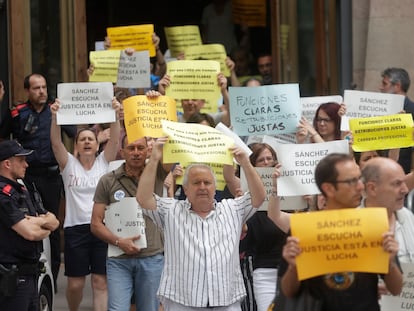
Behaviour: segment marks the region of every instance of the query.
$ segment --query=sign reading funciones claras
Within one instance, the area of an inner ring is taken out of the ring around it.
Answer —
[[[251,88],[252,87],[229,87],[231,123],[235,132],[240,136],[263,135],[274,135],[284,133],[295,133],[301,116],[301,108],[298,84],[280,84],[278,85],[269,85]]]

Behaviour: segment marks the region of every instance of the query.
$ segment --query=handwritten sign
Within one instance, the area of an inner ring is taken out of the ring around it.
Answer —
[[[150,63],[149,52],[145,51],[135,52],[130,56],[123,51],[122,50],[120,57],[118,73],[117,82],[117,87],[128,88],[149,88],[151,84],[150,79]]]
[[[117,80],[119,63],[120,59],[120,51],[110,51],[106,50],[104,51],[91,51],[89,55],[90,62],[94,69],[92,75],[89,76],[89,82],[111,82],[115,83]]]
[[[168,143],[163,146],[163,159],[164,163],[176,163],[178,158],[181,163],[210,163],[233,164],[233,157],[229,149],[235,143],[232,139],[214,128],[199,124],[183,123],[161,120],[164,134],[169,136]]]
[[[381,307],[381,311],[399,311],[412,310],[414,307],[414,263],[400,263],[403,274],[403,287],[400,296],[382,295],[380,303]]]
[[[107,34],[111,42],[110,49],[115,50],[122,50],[129,47],[134,49],[138,51],[148,50],[151,57],[156,55],[155,47],[152,41],[152,35],[154,32],[154,28],[153,24],[147,24],[143,25],[124,26],[116,27],[107,27]]]
[[[269,199],[272,194],[272,189],[273,185],[272,174],[275,168],[271,167],[255,167],[255,169],[261,178],[266,191],[266,198],[262,205],[258,209],[266,211],[268,210]],[[302,196],[294,196],[284,197],[279,197],[280,201],[280,209],[284,211],[304,210],[307,206],[307,202],[303,198]],[[244,192],[248,190],[246,176],[242,167],[240,170],[240,178],[241,188]]]
[[[342,117],[341,124],[341,131],[348,131],[348,120],[355,118],[360,118],[390,115],[400,113],[403,109],[405,97],[402,95],[376,92],[372,92],[349,90],[344,90],[344,102],[346,106],[346,114]]]
[[[167,66],[167,73],[170,77],[170,85],[166,90],[166,95],[175,99],[177,107],[177,111],[182,111],[181,102],[182,99],[203,99],[205,102],[202,112],[209,113],[215,113],[218,109],[218,101],[221,95],[217,79],[220,65],[217,61],[205,60],[179,60],[179,61],[170,61]]]
[[[186,48],[184,52],[186,60],[214,60],[220,62],[220,70],[226,77],[230,77],[230,71],[225,63],[227,56],[225,48],[222,44],[204,44],[202,45],[190,46]]]
[[[386,208],[378,208],[355,208],[321,211],[306,213],[298,213],[292,214],[290,221],[292,236],[298,237],[302,251],[296,259],[298,278],[302,280],[325,274],[347,271],[377,273],[388,273],[389,254],[384,251],[382,245],[382,235],[388,230],[388,218]]]
[[[319,106],[324,103],[334,102],[340,104],[342,104],[343,100],[342,96],[338,95],[334,95],[332,96],[323,96],[305,97],[301,97],[300,100],[302,107],[302,116],[304,116],[308,121],[313,122],[314,116],[315,118],[315,113]]]
[[[140,238],[134,242],[137,247],[142,248],[146,248],[147,244],[145,228],[145,222],[141,208],[138,204],[135,197],[126,197],[120,201],[112,204],[105,210],[105,226],[113,233],[122,238],[127,238],[140,235]],[[111,244],[108,244],[108,257],[115,257],[123,254],[122,249]]]
[[[352,119],[350,121],[350,128],[353,134],[353,143],[352,147],[354,151],[363,152],[361,151],[380,150],[398,148],[409,147],[414,145],[412,134],[413,120],[412,115],[407,113],[408,114],[398,114],[381,117],[362,118]]]
[[[274,135],[284,133],[294,133],[301,117],[301,109],[299,95],[299,88],[298,84],[281,84],[277,85],[269,85],[257,87],[229,87],[231,125],[236,133],[241,136],[260,135]]]
[[[79,83],[60,83],[57,87],[57,95],[60,101],[60,108],[57,113],[57,123],[62,125],[67,124],[89,124],[113,122],[116,120],[115,111],[112,107],[113,89],[112,83],[108,82],[83,82]]]
[[[331,142],[302,144],[280,144],[276,147],[271,145],[277,153],[279,163],[282,164],[280,177],[277,180],[278,193],[283,196],[307,195],[320,193],[316,185],[314,177],[314,171],[320,160],[330,153],[349,153],[349,145],[347,140],[340,140]]]
[[[145,136],[156,137],[161,137],[163,134],[161,120],[177,121],[177,118],[174,100],[166,96],[161,96],[154,98],[149,98],[143,95],[138,95],[127,98],[123,100],[124,112],[124,122],[129,140],[134,141]]]
[[[249,0],[232,0],[233,15],[234,23],[244,25],[251,27],[266,27],[266,0],[257,0],[253,1]]]
[[[164,29],[166,37],[168,47],[170,51],[172,57],[176,57],[180,53],[184,51],[187,47],[192,46],[201,45],[202,43],[199,27],[195,25],[188,25],[184,26],[165,27]]]

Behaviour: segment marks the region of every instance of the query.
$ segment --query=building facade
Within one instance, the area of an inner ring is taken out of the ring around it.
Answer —
[[[377,91],[381,80],[380,73],[386,67],[403,67],[414,77],[414,64],[409,33],[414,27],[414,1],[408,0],[267,0],[267,26],[262,29],[252,29],[253,35],[251,46],[257,53],[262,49],[272,51],[274,83],[300,82],[301,96],[342,95],[344,90],[354,88],[360,90]],[[140,1],[110,0],[0,0],[0,79],[4,81],[7,93],[5,101],[12,105],[25,100],[23,77],[32,72],[39,72],[47,77],[51,97],[56,96],[56,84],[62,82],[87,81],[86,71],[89,64],[88,58],[89,52],[94,49],[94,42],[104,39],[106,27],[152,23],[162,40],[161,48],[166,49],[163,27],[174,25],[199,24],[201,12],[209,0],[181,0],[178,6],[176,1],[160,0],[156,3]],[[413,87],[408,94],[414,93]]]

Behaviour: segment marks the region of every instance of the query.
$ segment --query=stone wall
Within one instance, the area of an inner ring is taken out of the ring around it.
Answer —
[[[414,32],[414,0],[353,0],[353,78],[358,90],[374,91],[378,91],[381,81],[381,74],[382,70],[388,67],[401,67],[405,69],[409,72],[412,82],[408,94],[410,98],[414,99],[414,42],[413,38]]]

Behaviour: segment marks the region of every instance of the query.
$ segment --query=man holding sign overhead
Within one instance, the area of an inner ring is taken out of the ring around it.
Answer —
[[[311,277],[303,281],[299,281],[299,258],[305,255],[303,245],[296,236],[289,236],[283,250],[283,259],[279,271],[281,278],[281,290],[286,297],[295,297],[299,295],[301,290],[307,287],[311,295],[322,302],[324,310],[351,310],[355,311],[362,310],[380,310],[378,302],[378,273],[343,271]],[[352,209],[359,206],[364,188],[359,168],[351,156],[344,154],[332,153],[321,160],[315,169],[315,177],[318,187],[326,198],[326,210]],[[393,232],[385,232],[382,236],[382,245],[381,256],[388,256],[388,271],[382,277],[391,294],[398,295],[402,288],[402,274],[397,261],[398,243],[394,238]],[[346,224],[358,226],[349,219],[340,219],[338,223],[342,221],[342,227]],[[330,241],[336,248],[345,249],[339,240]],[[336,227],[330,227],[329,238],[340,234],[333,230]],[[374,255],[371,260],[379,260]],[[292,232],[295,226],[291,222]],[[362,249],[353,249],[362,253]],[[330,220],[322,223],[331,224]],[[355,221],[359,219],[354,214]],[[355,271],[368,271],[359,269]],[[313,212],[317,213],[327,213],[325,212]]]
[[[186,310],[206,310],[216,306],[225,311],[240,310],[240,302],[246,294],[239,263],[239,242],[242,226],[246,221],[265,200],[265,191],[261,179],[251,164],[246,153],[237,147],[230,148],[234,157],[245,171],[248,185],[250,191],[236,199],[231,199],[215,202],[214,197],[216,188],[215,177],[210,167],[204,164],[196,164],[188,166],[184,176],[183,187],[188,200],[177,200],[170,198],[161,198],[153,193],[157,166],[162,157],[163,145],[168,142],[166,137],[161,137],[156,142],[149,161],[140,177],[147,182],[141,184],[137,191],[137,199],[143,209],[147,209],[148,215],[165,231],[165,263],[158,294],[164,307],[165,311]]]

